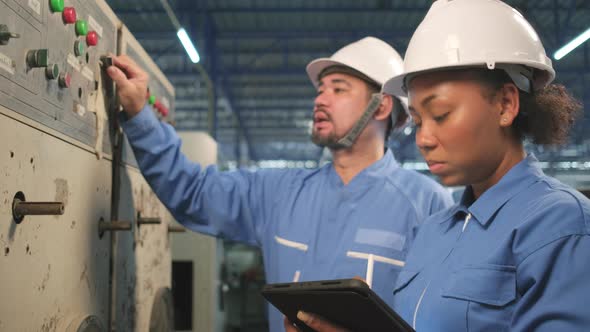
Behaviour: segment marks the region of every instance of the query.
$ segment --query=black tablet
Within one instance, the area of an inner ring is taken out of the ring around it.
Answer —
[[[414,332],[411,326],[407,323],[396,313],[377,295],[363,281],[355,279],[342,279],[338,280],[310,281],[290,283],[266,284],[262,290],[262,295],[300,329],[306,332],[315,331],[296,318],[297,312],[301,310],[318,315],[333,323],[353,331],[381,331],[404,332]]]

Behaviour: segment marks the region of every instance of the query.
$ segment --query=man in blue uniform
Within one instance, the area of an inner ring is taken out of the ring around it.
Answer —
[[[381,86],[386,80],[402,71],[402,60],[395,50],[381,40],[368,37],[341,49],[330,58],[319,59],[309,64],[308,73],[318,92],[314,107],[312,140],[318,145],[329,147],[334,162],[315,170],[304,169],[219,172],[213,167],[204,169],[186,159],[180,152],[180,140],[171,126],[159,122],[144,101],[148,76],[126,56],[115,58],[115,66],[109,68],[108,73],[118,85],[118,93],[125,112],[122,126],[128,137],[143,174],[158,196],[179,222],[191,230],[262,247],[267,283],[364,276],[385,301],[392,303],[392,290],[399,271],[404,264],[406,251],[413,238],[415,229],[425,217],[451,204],[450,195],[440,185],[424,176],[401,168],[385,145],[389,131],[403,126],[408,117],[400,99],[380,93]],[[275,308],[270,308],[269,316],[271,331],[283,331],[283,317]]]

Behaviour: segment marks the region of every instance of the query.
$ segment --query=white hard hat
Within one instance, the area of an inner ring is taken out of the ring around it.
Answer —
[[[389,44],[375,37],[365,37],[365,38],[347,45],[340,49],[328,58],[321,58],[311,61],[307,66],[306,70],[310,79],[317,89],[319,82],[318,77],[321,72],[328,67],[337,65],[349,67],[363,74],[381,86],[390,78],[403,72],[403,60],[396,50],[392,48]]]
[[[404,67],[403,60],[397,51],[387,43],[377,38],[369,36],[345,46],[340,49],[328,58],[319,58],[312,61],[307,65],[306,70],[309,78],[317,89],[319,82],[319,76],[324,69],[333,66],[345,66],[354,69],[369,78],[382,87],[385,82],[391,78],[402,73]],[[405,113],[409,115],[407,99],[405,95],[401,97],[397,96],[403,107]],[[406,124],[398,124],[398,128],[402,128]],[[394,126],[396,119],[392,119]],[[395,116],[394,111],[391,116]]]
[[[555,72],[538,35],[530,24],[518,11],[498,0],[437,0],[431,7],[426,16],[412,36],[405,55],[404,72],[390,79],[383,87],[385,93],[406,96],[405,85],[408,77],[423,72],[448,68],[475,67],[499,68],[505,70],[519,88],[525,91],[542,89],[555,78]]]

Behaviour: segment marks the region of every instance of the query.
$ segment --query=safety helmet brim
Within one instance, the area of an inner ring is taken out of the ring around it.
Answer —
[[[336,61],[329,58],[321,58],[314,60],[307,65],[306,69],[308,76],[312,82],[315,88],[317,89],[319,85],[319,76],[322,71],[329,67],[334,66],[344,66],[349,67],[355,69],[351,65],[344,62]]]

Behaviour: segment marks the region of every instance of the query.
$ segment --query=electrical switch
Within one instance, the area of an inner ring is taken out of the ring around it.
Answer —
[[[48,50],[46,49],[41,49],[37,50],[32,50],[27,53],[26,59],[28,66],[32,68],[47,67],[48,65]]]
[[[91,46],[95,46],[98,44],[99,38],[98,34],[94,31],[91,31],[87,33],[86,38],[86,42],[89,47]]]
[[[156,102],[156,97],[154,95],[150,95],[148,99],[148,103],[151,105],[154,105]]]
[[[7,25],[1,24],[0,25],[0,45],[7,45],[10,39],[13,38],[20,38],[20,35],[15,33],[10,32]]]
[[[86,36],[88,32],[88,25],[86,21],[84,20],[77,20],[75,24],[75,26],[76,34],[79,36]]]
[[[64,9],[64,0],[50,0],[50,7],[53,12],[62,12]]]
[[[74,7],[67,7],[63,10],[62,17],[65,24],[75,24],[77,20],[77,16],[76,11]]]
[[[69,88],[71,84],[71,75],[65,72],[59,75],[58,82],[60,87],[63,88]]]
[[[76,56],[80,56],[84,54],[85,52],[85,45],[83,41],[78,40],[78,41],[75,42],[74,47],[74,52]]]
[[[47,79],[52,80],[57,79],[59,75],[59,66],[56,64],[51,64],[46,67],[45,71]]]

